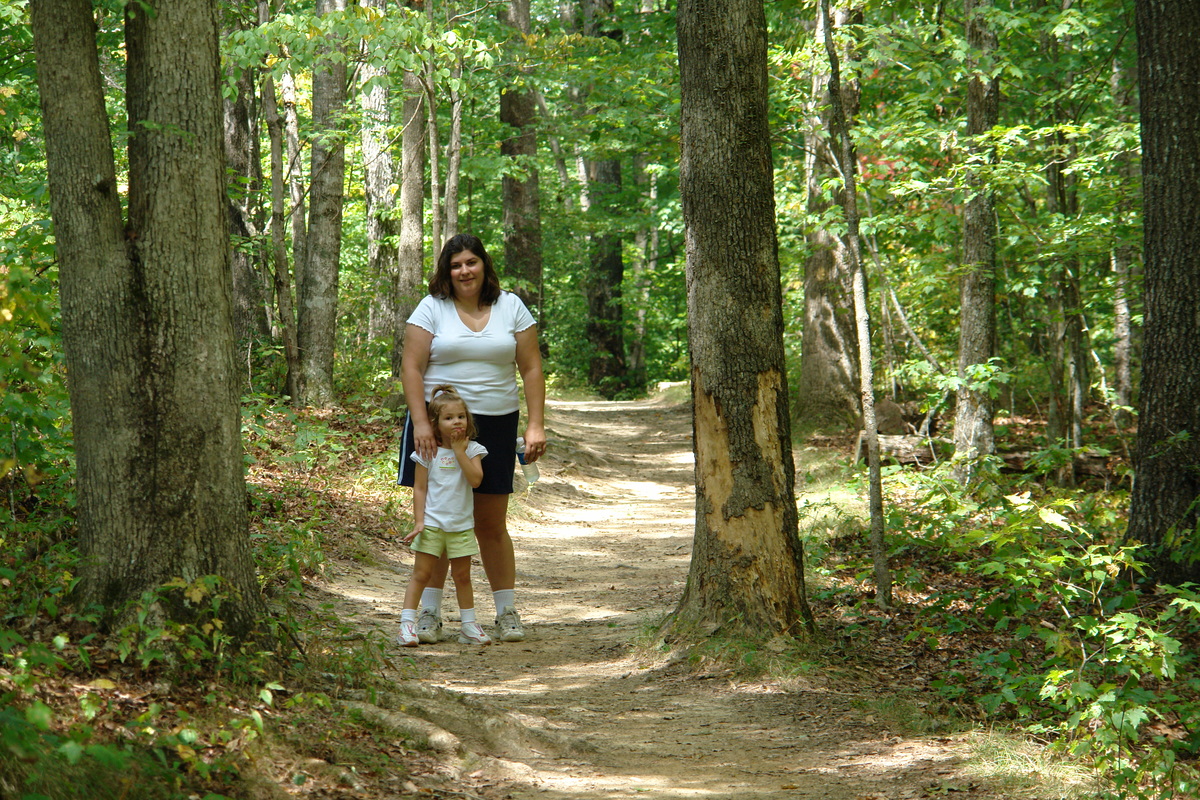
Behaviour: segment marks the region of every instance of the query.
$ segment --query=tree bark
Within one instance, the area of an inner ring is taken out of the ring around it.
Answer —
[[[612,399],[629,387],[624,337],[622,292],[624,279],[623,239],[620,233],[608,230],[589,235],[589,265],[584,287],[587,316],[585,330],[592,352],[588,372],[589,383],[604,397]],[[618,199],[622,184],[621,162],[614,158],[581,158],[581,182],[585,195],[584,208],[607,220],[614,219],[620,212]],[[620,39],[620,32],[604,28],[614,17],[614,0],[581,0],[582,31],[585,36]],[[587,91],[580,91],[581,101]]]
[[[360,135],[363,163],[364,192],[366,204],[367,274],[371,277],[372,285],[368,329],[371,339],[390,339],[394,330],[396,301],[394,294],[398,266],[397,225],[392,188],[395,178],[395,166],[388,139],[390,123],[390,81],[383,54],[371,53],[372,44],[364,40],[362,44],[363,60],[359,68],[361,87],[359,98],[363,119]],[[372,10],[381,17],[387,12],[388,0],[359,0],[361,7]]]
[[[299,383],[300,369],[292,279],[289,267],[286,239],[287,211],[284,195],[285,190],[284,161],[285,121],[279,110],[274,81],[271,73],[267,72],[262,86],[263,109],[270,145],[271,195],[271,260],[279,333],[284,349],[286,369],[283,393],[294,404],[300,399]],[[259,0],[259,23],[265,25],[270,19],[270,0]]]
[[[877,605],[886,609],[892,605],[891,577],[885,548],[880,456],[875,407],[867,282],[859,235],[860,221],[857,200],[857,157],[850,134],[850,120],[842,100],[843,95],[839,61],[833,39],[828,0],[820,0],[820,10],[825,47],[829,63],[829,85],[831,101],[830,135],[843,179],[842,205],[847,227],[845,246],[853,277],[853,291],[858,347],[861,406],[863,411],[863,428],[868,446],[870,534]]]
[[[776,242],[772,166],[767,116],[766,25],[762,0],[733,0],[718,5],[700,0],[680,0],[678,15],[678,46],[681,71],[681,193],[685,224],[697,501],[695,545],[687,584],[673,623],[683,631],[695,624],[722,628],[724,632],[762,636],[797,633],[814,625],[805,594],[802,544],[798,536],[786,371],[784,359],[780,276]]]
[[[985,176],[970,174],[967,181],[968,198],[964,212],[963,252],[964,272],[960,280],[960,327],[958,377],[961,382],[957,391],[954,433],[956,460],[953,475],[965,485],[974,479],[981,460],[995,453],[994,426],[995,405],[988,387],[976,386],[969,374],[973,367],[988,365],[995,352],[996,326],[995,302],[996,231],[994,197]],[[966,0],[966,30],[968,45],[968,68],[972,74],[968,86],[967,111],[971,151],[976,154],[987,153],[987,146],[977,140],[998,124],[999,100],[999,81],[988,73],[996,47],[996,38],[987,25],[985,15],[992,0]]]
[[[319,62],[313,73],[313,120],[314,136],[311,149],[309,218],[306,265],[298,281],[298,339],[301,368],[301,404],[307,406],[328,406],[334,401],[333,381],[345,170],[344,145],[338,132],[346,102],[347,73],[341,43],[329,40],[320,46]],[[345,12],[346,0],[317,0],[317,15]]]
[[[424,90],[419,76],[409,70],[404,75],[405,98],[403,103],[402,164],[400,186],[400,199],[401,215],[397,283],[395,293],[397,298],[392,363],[393,376],[399,379],[406,321],[424,293],[422,280],[424,244],[424,175],[425,159]],[[440,250],[440,243],[434,242],[434,247]]]
[[[815,227],[806,237],[811,251],[804,268],[804,321],[800,363],[800,384],[797,388],[796,418],[807,425],[857,427],[860,413],[855,364],[858,346],[854,308],[852,271],[842,242],[825,227]],[[823,185],[836,170],[836,158],[828,142],[829,120],[819,109],[828,107],[829,74],[815,72],[812,76],[812,98],[805,126],[805,156],[806,208],[810,218],[823,217],[832,204],[824,198]],[[842,88],[852,94],[841,99],[849,115],[856,113],[859,101],[856,87],[852,84]],[[816,37],[823,42],[824,27],[818,12]],[[834,19],[845,21],[845,11],[834,10]]]
[[[511,85],[501,90],[500,103],[500,119],[513,130],[501,141],[501,153],[508,161],[502,180],[505,268],[508,275],[516,280],[514,291],[537,316],[542,308],[542,244],[539,175],[535,159],[537,154],[535,90],[524,81],[529,70],[523,67],[514,76]],[[526,51],[523,41],[518,45],[515,41],[531,33],[529,0],[509,0],[506,22],[515,30],[513,50],[518,54]]]
[[[1200,581],[1200,424],[1200,225],[1200,198],[1194,188],[1200,184],[1200,95],[1190,89],[1200,84],[1200,17],[1189,0],[1141,0],[1137,5],[1143,173],[1145,307],[1143,364],[1134,478],[1128,538],[1149,545],[1155,578],[1165,582]]]
[[[255,90],[253,70],[243,70],[236,83],[236,95],[224,100],[224,138],[228,170],[235,183],[230,188],[228,205],[231,240],[231,269],[233,288],[234,322],[236,338],[241,345],[269,341],[270,333],[262,281],[256,269],[253,251],[247,245],[255,233],[253,221],[249,217],[252,198],[251,188],[255,177],[252,139],[252,101]]]
[[[127,62],[126,99],[130,131],[128,221],[123,223],[96,47],[92,4],[86,0],[36,0],[30,3],[61,284],[62,317],[77,464],[77,516],[82,557],[78,593],[82,604],[97,603],[110,621],[119,622],[141,596],[179,578],[190,584],[215,574],[227,599],[220,607],[226,631],[235,637],[251,637],[264,610],[250,554],[234,352],[219,57],[219,23],[216,5],[205,0],[184,0],[159,6],[152,16],[131,5],[125,22]],[[152,611],[186,622],[212,617],[211,595],[194,604],[180,592],[161,591]]]

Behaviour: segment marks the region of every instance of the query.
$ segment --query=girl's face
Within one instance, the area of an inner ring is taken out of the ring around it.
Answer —
[[[482,259],[470,250],[463,250],[450,257],[450,278],[456,299],[466,299],[478,296],[483,287],[484,267]]]
[[[448,447],[451,442],[464,437],[468,426],[467,410],[462,402],[448,403],[442,410],[437,422],[438,442]]]

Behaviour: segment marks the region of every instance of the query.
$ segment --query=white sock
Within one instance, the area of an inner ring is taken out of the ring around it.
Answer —
[[[402,609],[401,622],[417,622],[417,609],[412,609],[407,608]]]
[[[460,609],[460,619],[462,624],[476,623],[476,619],[475,608],[469,609]]]
[[[426,587],[422,592],[420,603],[420,608],[432,610],[436,614],[440,614],[444,589]]]
[[[507,606],[515,606],[515,588],[508,590],[502,590],[493,592],[494,601],[498,617]]]

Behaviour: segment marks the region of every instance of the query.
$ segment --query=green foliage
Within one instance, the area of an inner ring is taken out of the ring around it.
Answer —
[[[1017,720],[1035,735],[1052,736],[1071,757],[1089,759],[1113,781],[1121,797],[1163,798],[1190,795],[1196,785],[1197,772],[1186,764],[1200,752],[1200,670],[1193,646],[1200,637],[1200,595],[1194,586],[1163,586],[1149,592],[1141,584],[1140,547],[1120,544],[1116,498],[1054,496],[1036,497],[1027,491],[981,502],[965,498],[954,485],[936,480],[919,482],[925,491],[918,514],[894,522],[912,536],[904,547],[930,551],[930,557],[953,560],[962,576],[975,576],[976,590],[932,598],[909,637],[914,643],[928,637],[933,648],[940,637],[972,632],[993,644],[955,662],[934,685],[948,699],[959,703],[972,699],[986,717]],[[982,611],[978,617],[962,617],[950,610],[963,601]]]

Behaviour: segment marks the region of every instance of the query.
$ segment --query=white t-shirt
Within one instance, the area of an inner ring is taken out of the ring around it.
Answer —
[[[516,334],[537,323],[519,297],[509,292],[504,292],[491,307],[489,320],[482,331],[474,332],[461,321],[453,300],[426,296],[406,321],[433,334],[428,364],[424,376],[425,398],[428,403],[433,388],[441,383],[453,385],[472,413],[492,416],[508,414],[519,410],[519,397],[516,379]]]
[[[415,451],[411,455],[412,460],[428,469],[428,485],[424,513],[424,522],[427,527],[435,527],[447,532],[457,532],[473,529],[473,492],[452,449],[439,446],[432,460],[426,462]],[[488,450],[476,441],[468,441],[466,451],[468,459],[486,455]]]

